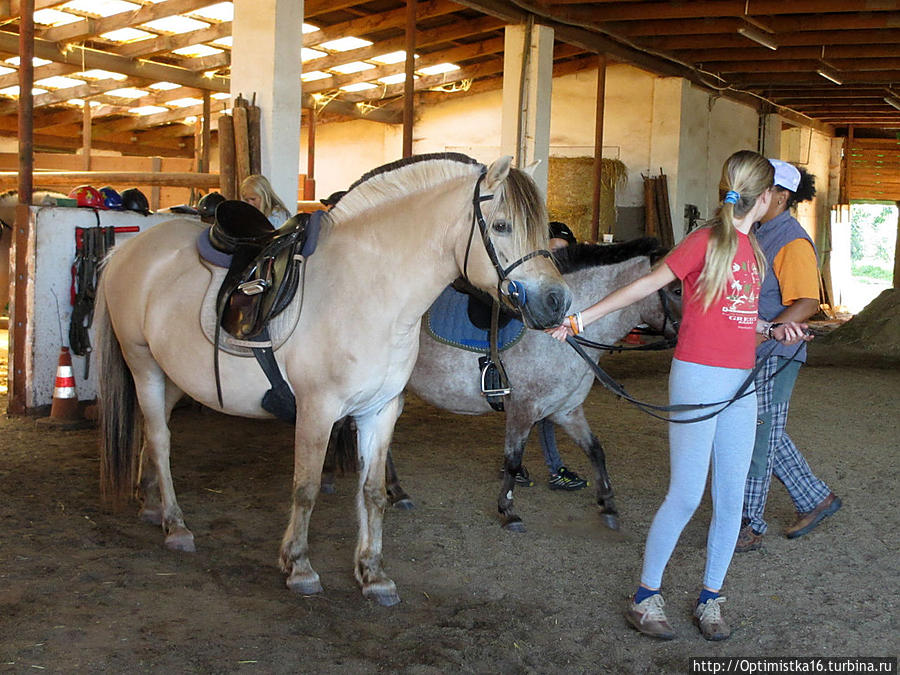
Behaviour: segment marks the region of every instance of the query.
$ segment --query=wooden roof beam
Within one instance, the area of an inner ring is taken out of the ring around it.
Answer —
[[[202,75],[171,66],[144,61],[138,62],[120,56],[83,48],[75,48],[65,51],[60,51],[55,44],[43,40],[35,39],[34,43],[35,55],[54,62],[75,65],[88,69],[100,69],[119,73],[132,77],[138,77],[153,81],[166,81],[210,91],[230,91],[229,80],[221,77],[207,78]],[[18,36],[12,33],[0,32],[0,50],[17,50]]]
[[[881,29],[877,30],[844,30],[799,32],[780,34],[775,37],[780,52],[782,47],[795,46],[817,46],[821,53],[821,46],[826,44],[826,59],[830,56],[830,45],[875,45],[882,44],[887,45],[900,43],[900,29]],[[640,45],[656,50],[667,52],[682,50],[696,50],[699,42],[709,49],[726,48],[742,48],[747,46],[750,41],[735,32],[734,34],[717,34],[706,36],[701,40],[694,36],[647,37],[636,40]]]
[[[459,61],[483,55],[491,55],[504,51],[504,38],[500,37],[480,42],[421,55],[416,62],[416,70],[441,63]],[[324,79],[303,83],[303,91],[309,93],[319,92],[402,73],[405,71],[405,62],[383,66],[347,75],[337,75]]]
[[[643,2],[614,2],[586,3],[582,0],[545,0],[544,4],[564,20],[573,19],[580,21],[604,22],[621,21],[644,21],[651,17],[655,19],[682,19],[716,17],[743,17],[749,5],[745,0],[692,0],[688,2],[651,1]],[[808,13],[841,13],[874,12],[881,10],[896,10],[896,2],[872,2],[868,0],[794,0],[788,3],[781,0],[754,0],[749,6],[752,17]]]
[[[673,54],[676,58],[691,63],[723,61],[771,60],[778,61],[788,60],[819,59],[822,55],[821,46],[807,46],[791,47],[781,46],[775,51],[760,47],[748,47],[742,46],[738,48],[726,48],[674,50]],[[856,44],[852,45],[828,45],[825,50],[825,60],[851,60],[859,58],[867,58],[900,57],[900,44],[882,44],[878,45]]]
[[[169,0],[144,6],[137,10],[123,12],[98,19],[93,18],[56,27],[51,27],[40,32],[39,38],[53,42],[70,42],[82,40],[86,38],[122,28],[136,26],[157,19],[190,12],[194,10],[210,4],[210,0]]]
[[[108,48],[109,52],[120,56],[132,58],[139,57],[147,57],[181,48],[213,41],[232,34],[232,21],[215,24],[205,28],[180,34],[142,40]]]
[[[396,10],[376,13],[368,16],[339,23],[324,27],[317,31],[303,35],[303,47],[312,47],[328,41],[347,36],[360,36],[381,31],[392,28],[401,28],[405,26],[407,9],[403,7]],[[417,21],[450,14],[460,9],[458,4],[449,0],[429,0],[417,3],[416,14]]]
[[[0,0],[0,19],[15,19],[21,16],[22,13],[20,0]],[[65,3],[68,0],[34,0],[34,10],[37,11],[43,9],[51,8]]]
[[[814,72],[810,73],[798,72],[786,72],[784,73],[749,73],[730,78],[733,86],[737,86],[756,89],[765,89],[774,84],[811,84],[816,85],[826,81],[823,77]],[[870,71],[854,72],[846,71],[838,73],[844,84],[853,85],[859,84],[888,85],[898,81],[898,72],[894,70],[886,70],[882,71]],[[840,85],[834,85],[836,89]]]
[[[808,71],[814,73],[821,64],[820,60],[762,61],[734,61],[702,62],[703,69],[716,73],[742,73],[785,72]],[[900,80],[900,58],[891,58],[887,57],[882,59],[876,58],[867,59],[843,60],[827,59],[827,63],[839,72],[846,71],[879,71],[894,70],[898,71],[898,80]]]
[[[416,41],[417,48],[430,46],[492,31],[503,27],[503,21],[489,17],[484,17],[475,20],[456,22],[447,26],[417,32]],[[332,54],[307,61],[303,65],[303,72],[310,72],[318,70],[327,70],[339,65],[356,61],[363,61],[388,53],[404,49],[406,39],[402,36],[378,42],[368,47]]]

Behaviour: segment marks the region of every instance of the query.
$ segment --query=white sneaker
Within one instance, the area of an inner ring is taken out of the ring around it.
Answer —
[[[626,610],[625,615],[626,620],[638,631],[649,636],[665,640],[673,639],[675,634],[663,610],[665,602],[661,594],[657,593],[646,598],[641,603],[634,603],[633,598]]]
[[[721,604],[725,602],[726,597],[717,597],[697,606],[694,611],[694,616],[695,622],[698,626],[703,637],[708,640],[714,641],[725,640],[730,636],[731,632],[730,628],[722,616],[721,608]]]

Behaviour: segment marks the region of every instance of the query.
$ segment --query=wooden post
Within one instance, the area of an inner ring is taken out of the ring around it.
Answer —
[[[209,172],[210,168],[211,124],[211,99],[209,90],[203,91],[203,110],[201,140],[201,150],[200,159],[202,167],[199,172]]]
[[[18,192],[19,204],[16,210],[14,237],[15,254],[13,303],[11,308],[8,380],[8,413],[13,414],[24,414],[27,384],[25,366],[26,333],[27,325],[27,297],[29,270],[28,244],[30,227],[30,214],[28,206],[32,202],[34,149],[33,140],[33,98],[32,91],[34,76],[33,66],[34,44],[34,0],[20,0],[19,40],[19,89],[20,93],[18,112]]]
[[[591,236],[591,241],[598,242],[600,238],[599,228],[602,181],[602,158],[606,71],[607,59],[605,54],[599,54],[597,61],[598,65],[595,122],[594,173],[593,182]],[[614,226],[610,225],[610,234]]]
[[[846,179],[846,190],[843,203],[849,204],[851,199],[851,193],[853,188],[852,183],[852,155],[854,143],[854,125],[848,125],[848,133],[846,151],[845,155],[846,157],[845,173]]]
[[[240,190],[240,186],[243,182],[245,178],[251,174],[249,135],[248,121],[249,121],[248,109],[243,105],[236,103],[233,110],[235,162],[237,177],[237,189]]]
[[[82,133],[82,166],[83,170],[87,171],[91,170],[91,157],[92,135],[91,112],[89,101],[85,100],[83,106]]]
[[[158,210],[160,206],[161,188],[159,185],[151,185],[150,209],[154,211]],[[151,169],[154,174],[159,173],[162,167],[162,157],[151,157]]]
[[[404,91],[403,124],[403,158],[412,156],[413,140],[413,125],[415,108],[414,103],[414,80],[416,37],[416,12],[417,0],[407,0],[407,5],[405,35],[405,43],[406,53]]]
[[[235,178],[235,154],[233,118],[229,115],[222,114],[219,118],[218,125],[219,161],[220,191],[226,199],[235,199],[236,195]]]
[[[248,138],[250,169],[250,174],[261,174],[261,111],[259,107],[255,105],[251,105],[248,110]]]
[[[897,208],[897,235],[895,243],[895,254],[893,276],[893,288],[896,289],[900,288],[900,201],[896,201],[895,204]]]
[[[306,178],[304,182],[304,191],[303,196],[304,200],[315,200],[315,155],[316,127],[317,121],[315,108],[308,110],[308,136],[307,145],[308,145]]]

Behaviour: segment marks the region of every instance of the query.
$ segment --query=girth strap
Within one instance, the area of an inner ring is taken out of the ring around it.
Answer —
[[[296,401],[292,391],[283,376],[275,359],[268,333],[268,328],[264,328],[259,337],[263,340],[267,341],[266,346],[253,348],[253,354],[272,386],[264,395],[261,404],[262,408],[279,419],[293,424],[296,419]]]

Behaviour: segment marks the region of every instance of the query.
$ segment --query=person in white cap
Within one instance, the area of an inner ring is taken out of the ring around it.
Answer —
[[[735,551],[741,553],[760,548],[767,528],[763,515],[773,473],[785,485],[798,513],[796,521],[783,531],[788,538],[797,538],[809,532],[841,507],[841,501],[824,482],[813,474],[807,462],[785,431],[791,395],[801,364],[806,361],[806,344],[799,349],[778,344],[772,352],[760,342],[756,356],[768,355],[756,378],[758,417],[755,445],[745,486],[742,524]],[[773,197],[769,208],[754,229],[757,240],[766,258],[767,270],[760,292],[759,319],[774,326],[789,322],[804,322],[819,310],[818,272],[815,247],[808,234],[791,214],[792,206],[815,197],[814,176],[784,161],[769,159],[775,170]]]

